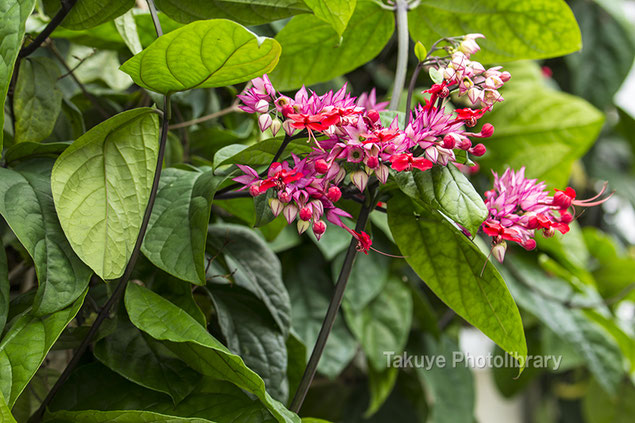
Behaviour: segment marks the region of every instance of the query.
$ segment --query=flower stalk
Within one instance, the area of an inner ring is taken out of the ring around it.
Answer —
[[[391,100],[389,106],[389,110],[397,110],[405,83],[408,61],[409,38],[407,13],[409,8],[407,0],[396,0],[395,5],[396,23],[398,47],[398,51],[396,71]]]

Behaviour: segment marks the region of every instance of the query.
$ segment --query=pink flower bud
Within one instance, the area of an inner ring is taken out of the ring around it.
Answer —
[[[371,156],[367,158],[366,163],[366,164],[369,168],[374,169],[379,165],[379,161],[377,157],[375,156]]]
[[[533,239],[528,239],[528,240],[521,242],[521,246],[527,250],[533,250],[536,246],[536,241]]]
[[[285,120],[282,125],[283,129],[288,136],[292,136],[296,130],[297,129],[292,126],[293,121],[291,120]]]
[[[554,228],[551,227],[549,228],[544,229],[543,234],[546,238],[549,238],[554,236],[555,232]],[[523,246],[524,248],[524,245]]]
[[[469,152],[475,156],[479,157],[485,154],[486,150],[486,147],[482,144],[480,143],[470,149]]]
[[[327,194],[327,198],[334,203],[338,201],[341,197],[342,195],[341,190],[337,187],[334,186],[329,188]]]
[[[561,218],[560,219],[561,223],[566,224],[568,224],[572,222],[573,218],[572,214],[567,212],[565,212],[561,214]]]
[[[298,213],[298,209],[295,205],[291,204],[289,204],[284,208],[283,213],[286,219],[289,224],[293,222],[296,218]]]
[[[367,184],[369,177],[367,173],[363,171],[359,170],[361,171],[356,171],[351,174],[350,177],[353,184],[357,187],[360,192],[363,192]]]
[[[260,190],[259,184],[254,184],[249,187],[249,191],[250,195],[254,197],[258,196],[263,193]]]
[[[271,126],[271,130],[274,137],[276,136],[280,129],[281,129],[282,125],[281,121],[279,119],[276,118],[272,120]]]
[[[504,240],[492,247],[492,255],[497,259],[499,263],[503,263],[507,247],[507,245],[505,241]]]
[[[259,127],[261,131],[262,132],[266,131],[272,124],[272,119],[270,115],[268,114],[264,114],[260,116],[259,115],[258,121]]]
[[[259,113],[265,113],[268,111],[269,107],[269,103],[265,100],[259,100],[256,104],[254,108]]]
[[[301,220],[306,221],[310,220],[313,214],[311,208],[307,207],[302,207],[304,208],[300,209],[299,215]]]
[[[486,138],[490,137],[493,135],[494,131],[494,127],[493,125],[489,123],[485,123],[482,128],[480,133],[481,137]]]
[[[301,234],[305,232],[311,225],[310,222],[302,220],[298,220],[297,225],[298,233]]]
[[[322,174],[326,174],[329,170],[330,167],[326,160],[322,159],[320,159],[315,162],[315,169],[317,173]]]
[[[277,217],[282,211],[284,207],[283,203],[277,199],[270,199],[269,203],[273,214]]]
[[[460,136],[462,137],[459,137],[456,144],[456,148],[458,148],[462,150],[466,150],[470,149],[472,145],[470,140],[466,137]]]
[[[501,73],[499,77],[503,82],[506,82],[510,80],[511,79],[511,75],[509,72],[505,71]]]
[[[321,220],[318,220],[313,222],[313,232],[318,240],[319,240],[326,230],[326,226],[325,222]]]
[[[324,208],[322,202],[318,200],[313,200],[309,203],[312,207],[313,211],[313,216],[312,214],[313,219],[317,220],[321,218],[321,217],[324,212]]]
[[[371,121],[371,122],[375,123],[375,122],[379,121],[380,117],[379,113],[375,110],[369,110],[367,113],[368,116]]]
[[[457,135],[451,133],[444,136],[442,146],[447,149],[453,149],[455,146],[458,138]]]
[[[278,198],[282,203],[286,203],[285,204],[290,202],[292,198],[291,194],[285,191],[279,191],[278,196]]]

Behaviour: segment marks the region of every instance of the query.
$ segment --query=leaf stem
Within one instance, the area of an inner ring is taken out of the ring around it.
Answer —
[[[298,414],[317,370],[317,367],[340,307],[348,280],[352,269],[353,263],[357,253],[357,240],[353,238],[350,243],[338,278],[337,283],[315,345],[304,373],[289,409]],[[364,230],[376,200],[376,183],[369,185],[366,202],[362,207],[357,222],[355,230],[359,232]]]
[[[61,0],[61,8],[44,29],[31,43],[21,49],[18,56],[21,58],[27,57],[37,49],[61,23],[77,2],[77,0]]]
[[[389,110],[397,110],[403,88],[404,88],[408,63],[409,37],[407,12],[408,14],[408,4],[407,0],[396,0],[395,5],[398,51],[396,71],[391,100],[389,106]]]

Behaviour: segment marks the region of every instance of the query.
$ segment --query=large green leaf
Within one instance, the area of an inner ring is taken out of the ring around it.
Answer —
[[[276,39],[282,46],[282,54],[275,70],[269,76],[278,90],[288,90],[329,80],[335,77],[351,71],[376,57],[385,46],[394,31],[394,15],[371,1],[360,0],[341,38],[325,21],[313,15],[302,15],[294,17],[277,35]]]
[[[422,172],[397,173],[396,179],[403,192],[416,201],[421,201],[444,214],[468,230],[472,235],[476,234],[481,225],[488,215],[488,211],[481,197],[469,181],[456,166],[435,166],[428,171]]]
[[[257,25],[289,17],[299,13],[311,12],[301,0],[186,0],[156,0],[159,9],[177,21],[186,23],[198,20],[203,20],[213,18],[223,18],[232,20],[245,25]]]
[[[341,36],[347,26],[356,6],[357,0],[305,0],[305,2],[312,10],[317,17],[330,24],[337,33]]]
[[[64,329],[75,316],[83,302],[86,291],[71,306],[43,317],[37,316],[32,312],[28,312],[16,318],[0,343],[0,390],[11,408],[20,394],[25,388],[44,360],[48,352]]]
[[[151,108],[140,108],[120,113],[96,126],[74,142],[57,160],[53,168],[51,182],[53,197],[61,225],[71,245],[79,257],[104,279],[113,279],[122,275],[134,247],[148,200],[157,162],[159,129],[158,116]]]
[[[135,0],[77,0],[77,2],[63,20],[61,25],[72,30],[79,30],[93,27],[112,20],[125,13],[135,5]],[[60,9],[60,2],[56,0],[44,0],[44,5],[48,14],[52,16]]]
[[[510,290],[520,306],[534,315],[562,339],[574,347],[586,361],[590,370],[594,375],[596,379],[607,392],[613,394],[623,374],[623,357],[617,344],[604,329],[588,318],[582,310],[568,307],[554,299],[540,295],[540,292],[547,292],[556,297],[558,291],[570,289],[566,281],[554,277],[550,277],[535,265],[531,265],[528,261],[512,257],[506,259],[507,267],[501,269]]]
[[[481,331],[511,355],[523,358],[528,354],[522,323],[518,309],[502,278],[495,268],[472,242],[440,215],[432,210],[424,208],[403,195],[398,195],[388,202],[388,219],[390,227],[397,244],[408,263],[437,296],[458,314]],[[481,277],[481,270],[485,263],[485,267]]]
[[[210,285],[210,290],[213,297],[220,327],[230,349],[234,353],[241,356],[247,366],[263,378],[268,391],[275,398],[286,404],[289,393],[289,388],[287,378],[287,364],[288,356],[284,337],[264,305],[251,293],[239,287],[227,287]]]
[[[222,178],[214,176],[211,170],[194,172],[172,168],[162,171],[157,197],[150,220],[147,232],[142,245],[142,251],[153,264],[180,279],[200,285],[205,284],[205,244],[211,207],[214,193]]]
[[[632,25],[625,17],[624,11],[620,10],[621,1],[586,1],[577,0],[570,4],[582,30],[582,37],[584,48],[579,52],[565,57],[569,70],[566,75],[568,85],[572,92],[583,97],[598,107],[603,109],[611,104],[614,96],[626,78],[635,58],[635,35]],[[605,65],[610,62],[610,66]]]
[[[533,84],[523,84],[514,88],[513,84],[504,93],[505,101],[503,106],[495,108],[487,117],[487,121],[494,125],[496,129],[493,136],[487,141],[487,153],[481,158],[480,163],[497,171],[504,171],[507,166],[518,169],[522,166],[526,167],[526,175],[531,178],[539,178],[560,187],[567,183],[573,162],[582,156],[594,142],[604,122],[604,115],[585,101],[577,97]]]
[[[280,54],[281,48],[277,41],[269,38],[260,38],[237,23],[221,19],[194,22],[160,37],[148,47],[122,65],[121,70],[129,74],[137,85],[147,89],[165,94],[197,88],[220,87],[250,80],[272,70],[277,64]]]
[[[222,254],[225,259],[228,269],[235,284],[251,292],[264,303],[283,334],[287,335],[290,325],[290,303],[289,296],[282,280],[280,263],[277,257],[260,237],[252,230],[243,226],[231,224],[216,224],[209,226],[207,243],[210,255]]]
[[[425,349],[417,350],[417,354],[422,354],[433,359],[435,363],[439,363],[439,357],[443,357],[445,365],[434,364],[428,368],[417,368],[417,375],[429,391],[434,400],[428,422],[433,423],[474,423],[475,388],[471,370],[466,366],[460,364],[453,365],[455,358],[454,354],[460,349],[456,342],[445,336],[441,337],[438,341],[429,336],[425,336],[417,340],[418,344],[423,342]],[[418,348],[424,347],[420,344]]]
[[[307,360],[315,344],[333,292],[333,284],[326,271],[327,265],[314,249],[305,248],[294,252],[292,261],[294,265],[285,270],[284,278],[291,298],[291,308],[293,330],[307,347]],[[354,356],[358,345],[344,322],[344,316],[340,313],[334,323],[333,328],[328,338],[323,355],[318,364],[318,371],[331,378],[335,378],[347,366]]]
[[[572,12],[563,0],[533,0],[529,1],[507,0],[490,1],[486,0],[423,0],[419,6],[410,11],[408,18],[411,37],[427,46],[444,37],[459,36],[470,33],[482,33],[488,38],[478,41],[483,51],[476,55],[476,60],[486,63],[509,61],[524,59],[536,59],[560,56],[579,50],[582,46],[580,31]]]
[[[129,284],[126,291],[125,300],[126,309],[133,324],[156,339],[165,341],[169,341],[168,347],[191,366],[203,374],[231,382],[237,386],[250,392],[257,396],[280,423],[299,422],[298,416],[287,410],[282,404],[275,400],[266,392],[263,380],[255,373],[246,366],[241,358],[233,354],[203,327],[184,311],[151,291],[134,284]]]
[[[412,300],[409,288],[401,281],[393,277],[389,279],[382,292],[362,310],[358,311],[353,309],[345,302],[344,309],[346,320],[351,330],[359,341],[371,365],[376,372],[386,369],[386,357],[385,352],[391,351],[397,354],[402,352],[407,340],[412,316]]]
[[[386,401],[393,390],[395,386],[399,372],[399,368],[393,367],[387,368],[380,372],[374,370],[372,366],[369,366],[368,373],[368,380],[370,395],[369,406],[364,416],[368,417],[376,413]]]
[[[4,106],[14,67],[21,46],[25,31],[25,23],[27,18],[34,9],[35,0],[8,0],[0,2],[0,41],[0,73],[0,156],[2,151],[3,141],[4,113]]]
[[[162,344],[136,328],[126,321],[120,321],[114,333],[98,342],[95,347],[94,352],[97,359],[116,372],[128,379],[144,387],[169,394],[177,404],[192,392],[200,376],[189,367]]]
[[[12,415],[10,409],[6,403],[4,397],[0,391],[0,421],[2,421],[2,423],[16,423],[16,421]]]
[[[84,410],[86,411],[60,411],[49,414],[46,421],[49,423],[107,423],[111,422],[126,423],[215,423],[209,420],[200,418],[178,417],[159,414],[154,412],[134,410],[113,411]]]
[[[87,286],[92,273],[88,267],[76,256],[64,235],[56,214],[50,188],[50,171],[53,161],[46,159],[24,162],[14,169],[0,168],[0,212],[21,243],[33,259],[39,283],[33,306],[36,314],[47,314],[64,308],[77,299]]]
[[[57,119],[61,111],[63,94],[56,84],[61,73],[56,63],[51,59],[43,57],[42,58],[24,59],[21,63],[14,95],[15,127],[14,140],[19,143],[25,141],[40,142],[49,136],[53,130]]]
[[[10,285],[8,277],[8,267],[6,254],[4,248],[1,241],[0,242],[0,264],[0,334],[2,333],[7,319],[9,304]]]
[[[44,143],[24,142],[13,145],[6,150],[5,158],[6,162],[10,164],[12,162],[25,159],[31,157],[56,157],[66,149],[70,144],[70,142],[50,142]]]

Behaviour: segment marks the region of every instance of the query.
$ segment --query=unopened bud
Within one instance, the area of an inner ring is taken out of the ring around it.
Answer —
[[[499,78],[504,82],[506,82],[510,80],[511,79],[511,75],[509,72],[505,71],[499,75]]]
[[[296,218],[298,213],[298,209],[295,205],[291,204],[289,204],[284,208],[283,213],[286,219],[289,224],[293,222]]]
[[[507,247],[507,245],[505,241],[504,240],[499,243],[493,246],[492,250],[492,254],[496,259],[499,263],[503,263]]]
[[[290,202],[292,197],[291,194],[285,191],[279,191],[278,194],[278,198],[282,203],[286,203],[285,204]]]
[[[334,177],[333,182],[333,183],[337,185],[343,181],[346,175],[346,173],[345,169],[341,168],[340,168],[336,176]]]
[[[261,131],[262,132],[266,131],[272,124],[272,119],[270,115],[268,114],[264,114],[260,116],[259,115],[258,121],[259,127]]]
[[[382,184],[385,184],[388,178],[389,174],[389,169],[387,166],[382,164],[383,165],[379,165],[375,170],[375,173],[377,177]]]
[[[249,191],[250,195],[254,197],[258,196],[262,193],[258,184],[254,184],[249,187]]]
[[[297,129],[292,126],[293,121],[291,120],[285,120],[282,125],[282,127],[285,132],[288,136],[292,136],[296,130]]]
[[[371,169],[375,169],[379,164],[379,161],[377,157],[375,156],[371,156],[369,157],[368,157],[365,164]]]
[[[319,240],[326,230],[326,226],[325,222],[321,220],[318,220],[313,223],[313,232],[318,240]]]
[[[367,113],[368,116],[371,121],[371,122],[375,123],[375,122],[379,121],[380,117],[379,112],[375,110],[369,110]]]
[[[527,240],[522,242],[521,245],[521,246],[527,250],[533,250],[536,246],[536,241],[533,239],[529,239]]]
[[[489,123],[485,123],[482,128],[480,133],[481,137],[486,138],[490,137],[493,135],[494,131],[494,127],[493,125]]]
[[[480,143],[470,149],[469,152],[475,156],[479,157],[485,154],[486,150],[486,147],[482,144]]]
[[[298,220],[297,225],[298,233],[301,234],[305,232],[311,225],[310,222],[302,220]]]
[[[312,212],[311,208],[307,207],[302,207],[304,208],[300,209],[299,215],[301,220],[307,221],[311,219],[313,213]]]
[[[268,111],[269,107],[269,103],[265,100],[259,100],[256,104],[254,108],[258,113],[265,113]]]
[[[444,136],[442,146],[447,149],[452,149],[455,147],[457,140],[457,135],[451,133]]]
[[[274,198],[275,199],[270,199],[270,205],[272,212],[276,217],[281,213],[284,208],[284,204],[279,200]]]
[[[326,174],[329,170],[330,167],[326,160],[322,159],[320,159],[315,162],[315,169],[317,173],[322,174]]]
[[[368,181],[369,177],[367,173],[363,171],[359,170],[361,171],[356,171],[352,173],[350,177],[353,184],[357,187],[360,192],[364,191]]]
[[[271,124],[271,130],[274,137],[275,137],[281,128],[282,127],[282,123],[278,118],[274,118]]]
[[[329,188],[327,194],[327,198],[334,203],[338,201],[341,197],[342,195],[341,190],[337,187],[334,186]]]

